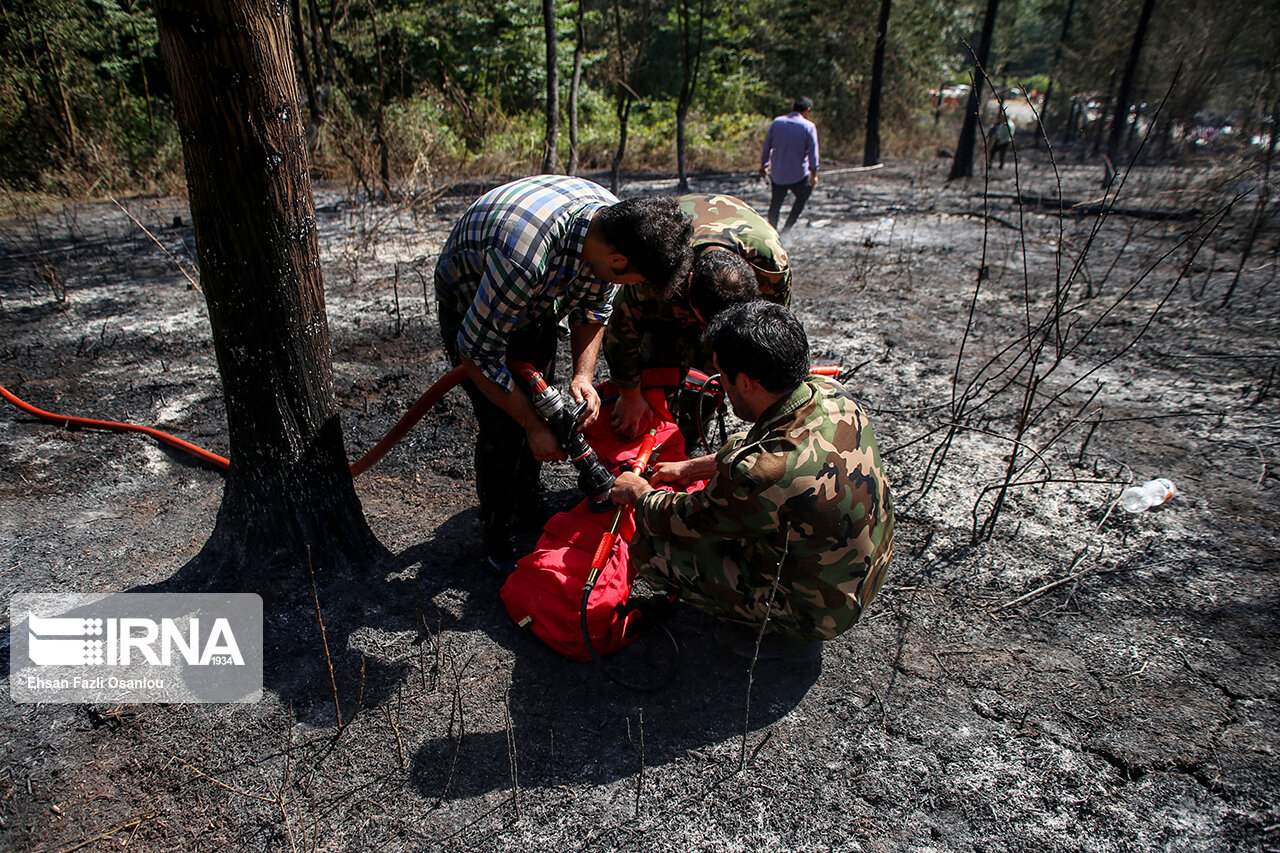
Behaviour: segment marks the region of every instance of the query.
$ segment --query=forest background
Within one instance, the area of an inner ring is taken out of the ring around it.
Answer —
[[[809,0],[758,0],[722,5],[693,0],[545,0],[543,6],[514,0],[291,0],[292,35],[315,178],[342,182],[367,195],[409,195],[465,176],[612,170],[676,172],[753,169],[767,121],[800,94],[812,97],[825,154],[836,159],[863,156],[869,124],[885,157],[929,156],[953,150],[985,18],[996,23],[979,75],[1012,104],[1028,94],[1051,144],[1100,154],[1104,129],[1119,99],[1129,128],[1152,131],[1144,157],[1167,159],[1207,143],[1269,145],[1276,124],[1280,2],[1269,0],[1003,0],[1005,4],[924,0],[852,0],[832,5]],[[42,199],[181,192],[181,149],[150,4],[133,0],[9,0],[0,7],[0,183],[8,210]],[[1149,25],[1127,97],[1118,99],[1142,21]]]

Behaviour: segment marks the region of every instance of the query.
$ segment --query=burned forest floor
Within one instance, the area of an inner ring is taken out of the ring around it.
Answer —
[[[899,515],[890,580],[864,619],[809,664],[751,663],[720,647],[707,620],[680,610],[669,624],[682,650],[677,665],[636,644],[613,665],[670,679],[648,693],[614,685],[596,666],[563,660],[512,625],[496,595],[502,580],[483,565],[473,490],[473,415],[463,394],[452,391],[395,450],[356,483],[370,525],[393,559],[325,609],[347,613],[328,633],[337,687],[325,676],[316,612],[266,613],[268,625],[295,638],[287,659],[268,660],[263,699],[253,704],[31,705],[0,698],[0,847],[17,850],[940,851],[1255,851],[1280,849],[1280,383],[1280,228],[1274,206],[1259,206],[1261,170],[1235,163],[1135,168],[1104,195],[1099,169],[1022,153],[1017,162],[967,181],[945,182],[949,161],[895,161],[877,170],[828,170],[786,245],[794,268],[794,303],[819,363],[838,363],[873,420]],[[226,455],[225,417],[186,203],[177,197],[75,205],[0,223],[0,384],[43,410],[154,426]],[[61,429],[0,407],[0,607],[18,592],[130,592],[177,577],[209,537],[222,494],[222,475],[140,436]],[[433,260],[453,221],[484,186],[457,186],[398,202],[358,201],[337,187],[317,188],[317,211],[338,402],[351,458],[372,446],[446,367],[429,293]],[[1132,516],[1115,505],[1123,487],[1158,476],[1180,489],[1167,505]],[[693,191],[731,193],[764,210],[768,187],[730,174],[695,177]],[[553,465],[543,477],[554,498],[573,500],[570,472]],[[623,186],[622,194],[674,191],[674,180],[652,175]]]

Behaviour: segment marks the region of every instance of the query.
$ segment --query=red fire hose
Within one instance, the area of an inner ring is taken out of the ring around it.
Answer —
[[[148,435],[163,443],[191,454],[221,470],[229,469],[229,460],[165,432],[149,427],[125,423],[70,416],[48,412],[25,402],[0,385],[0,396],[22,411],[47,422],[63,426],[119,432],[136,432]],[[448,372],[427,390],[382,440],[350,466],[352,475],[357,476],[367,470],[380,459],[450,390],[466,378],[465,368],[460,366]]]
[[[224,470],[229,467],[229,459],[210,452],[176,437],[153,428],[138,425],[76,417],[51,413],[24,402],[0,385],[0,396],[24,412],[51,423],[62,425],[65,428],[74,427],[122,432],[138,432],[154,437],[159,441],[192,454],[217,467]]]
[[[417,424],[434,405],[450,390],[462,382],[466,377],[466,368],[460,365],[451,370],[433,384],[406,413],[394,427],[372,448],[351,466],[352,475],[357,476],[364,472],[384,456],[413,426]]]

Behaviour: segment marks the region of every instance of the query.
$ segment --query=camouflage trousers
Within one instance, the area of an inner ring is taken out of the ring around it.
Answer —
[[[685,603],[723,621],[758,631],[763,623],[767,634],[799,640],[827,639],[827,635],[818,630],[816,618],[805,608],[796,609],[792,590],[784,578],[778,581],[778,558],[758,569],[752,563],[765,561],[760,552],[753,554],[740,542],[729,540],[709,541],[705,539],[693,550],[678,549],[670,542],[638,531],[630,544],[630,562],[640,576],[649,582],[677,595]]]

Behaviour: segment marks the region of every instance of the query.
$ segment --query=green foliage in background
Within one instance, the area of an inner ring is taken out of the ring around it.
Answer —
[[[29,0],[3,6],[0,21],[0,183],[13,189],[71,194],[84,193],[92,183],[109,192],[170,186],[181,160],[168,101],[157,89],[164,76],[156,55],[156,24],[149,5],[129,0]]]
[[[316,174],[373,192],[429,185],[467,174],[516,174],[537,169],[544,135],[544,32],[538,4],[523,0],[293,0],[285,8],[296,22],[295,53]],[[174,190],[182,185],[180,155],[151,9],[137,0],[7,0],[0,7],[0,184],[10,191],[74,195]],[[879,0],[824,4],[808,0],[747,0],[735,5],[705,3],[698,86],[686,130],[690,169],[752,169],[766,124],[799,94],[811,97],[827,155],[856,157],[863,143]],[[1263,130],[1276,111],[1280,0],[1160,0],[1139,74],[1135,101],[1146,116],[1169,93],[1163,121],[1169,140],[1206,116]],[[675,172],[675,107],[682,77],[675,0],[582,0],[586,36],[579,104],[581,170],[608,170],[618,139],[617,97],[624,66],[632,107],[624,169]],[[1130,46],[1141,0],[1006,0],[1000,14],[987,72],[1002,90],[1055,88],[1047,121],[1053,127],[1086,102],[1103,114]],[[925,149],[952,129],[929,93],[969,79],[968,50],[981,25],[983,3],[936,0],[896,0],[890,20],[881,131],[890,157]],[[560,82],[567,91],[572,69],[578,0],[558,0]],[[568,161],[567,116],[561,120],[557,164]],[[1068,39],[1059,44],[1067,7],[1074,7]]]

